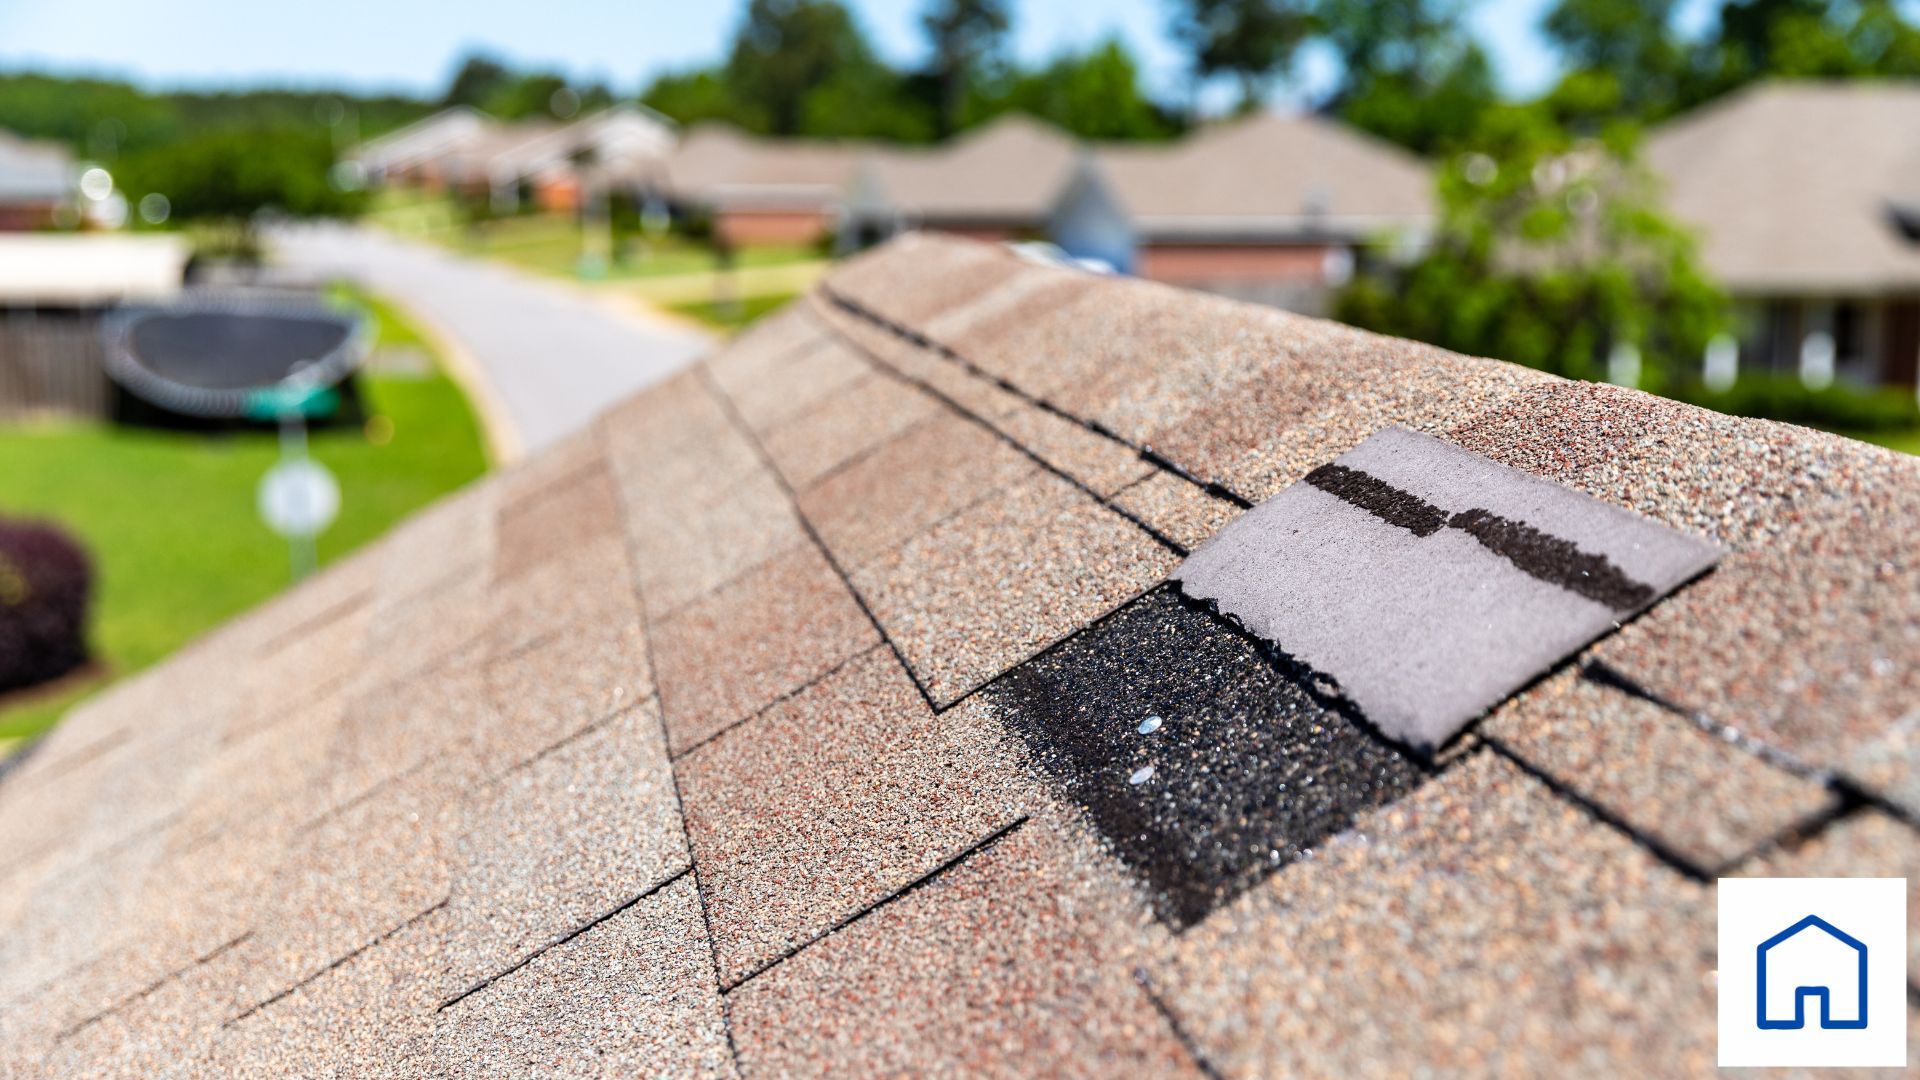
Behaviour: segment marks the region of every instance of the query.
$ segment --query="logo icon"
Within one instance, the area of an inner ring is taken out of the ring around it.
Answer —
[[[1726,1066],[1904,1066],[1907,1062],[1907,890],[1903,878],[1726,878],[1718,883],[1719,965],[1714,978],[1718,988],[1719,1065]]]
[[[1806,1027],[1808,998],[1819,999],[1819,1027],[1827,1029],[1863,1029],[1867,1027],[1868,950],[1864,944],[1816,915],[1808,915],[1757,946],[1757,1027],[1772,1030],[1794,1030]],[[1823,952],[1804,968],[1827,969],[1832,979],[1824,985],[1787,985],[1795,980],[1777,976],[1769,983],[1769,954],[1777,949],[1783,954],[1793,949]],[[1784,1016],[1784,1003],[1791,1002],[1791,1017]],[[1838,995],[1841,1004],[1836,1017],[1833,999]]]

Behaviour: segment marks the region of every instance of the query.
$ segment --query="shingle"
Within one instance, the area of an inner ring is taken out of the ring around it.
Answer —
[[[384,686],[349,697],[328,772],[328,806],[348,805],[464,745],[478,732],[493,732],[500,723],[492,697],[486,692],[483,669],[470,662],[453,664],[404,682]]]
[[[1314,377],[1332,380],[1338,389],[1325,395],[1321,406],[1293,417],[1261,434],[1256,415],[1243,443],[1223,442],[1206,420],[1193,420],[1191,438],[1166,431],[1148,440],[1177,463],[1203,478],[1223,484],[1249,500],[1260,501],[1285,488],[1334,454],[1349,449],[1391,425],[1429,433],[1443,431],[1464,414],[1554,376],[1529,369],[1417,347],[1408,347],[1350,330],[1316,358],[1341,373]]]
[[[341,809],[292,842],[256,920],[253,937],[233,951],[245,960],[244,971],[227,985],[236,1015],[281,994],[446,899],[450,880],[443,846],[459,802],[474,778],[456,762],[444,762],[404,777],[370,798]]]
[[[877,639],[873,628],[846,587],[815,547],[804,542],[652,627],[656,682],[660,690],[670,746],[676,754],[813,680]]]
[[[1920,527],[1920,500],[1908,495],[1903,506],[1891,500],[1861,506],[1764,549],[1731,556],[1713,576],[1604,644],[1599,657],[1669,701],[1772,744],[1815,766],[1839,771],[1911,809],[1920,809],[1920,623],[1920,560],[1910,539]]]
[[[1739,876],[1778,877],[1903,877],[1911,884],[1920,878],[1920,838],[1912,827],[1880,811],[1864,810],[1847,817],[1808,838],[1792,843],[1737,871]],[[1920,905],[1907,903],[1909,982],[1920,980]]]
[[[917,889],[768,971],[731,994],[730,1012],[744,1072],[780,1076],[902,1075],[1194,1076],[1201,1072],[1131,976],[1129,957],[1145,914],[1097,863],[1054,834],[1062,827],[1054,819],[1035,819]]]
[[[690,873],[439,1013],[434,1030],[434,1072],[452,1076],[709,1076],[734,1074],[723,1014],[702,929],[698,895]]]
[[[117,1080],[152,1080],[202,1077],[213,1071],[211,1060],[227,1014],[229,982],[244,971],[244,962],[230,948],[158,985],[151,991],[50,1047],[39,1061],[30,1060],[26,1075],[79,1076]],[[5,1010],[0,1010],[0,1025],[6,1024]],[[0,1042],[0,1056],[11,1049]]]
[[[995,421],[996,426],[1017,443],[1085,486],[1098,496],[1106,497],[1153,472],[1155,468],[1135,450],[1062,416],[1031,405],[1023,405]]]
[[[1493,754],[1474,755],[1409,798],[1378,812],[1171,944],[1149,977],[1213,1065],[1224,1075],[1609,1074],[1636,1067],[1671,1075],[1705,1074],[1713,1066],[1715,1019],[1710,974],[1714,966],[1712,897]]]
[[[1007,250],[989,245],[956,245],[916,237],[888,246],[888,250],[841,264],[827,278],[828,287],[899,323],[911,324],[974,298],[1027,266]]]
[[[552,940],[612,910],[686,865],[686,849],[656,706],[636,707],[492,782],[465,804],[464,826],[454,847],[453,887],[447,921],[449,995],[512,966]]]
[[[854,583],[937,703],[952,702],[976,686],[1147,588],[1172,568],[1174,557],[1131,523],[1098,504],[1060,478],[1046,473],[960,513],[854,574]]]
[[[695,504],[664,509],[629,506],[628,523],[635,572],[650,620],[656,621],[730,582],[805,539],[787,493],[771,473],[757,467],[731,487],[721,489]]]
[[[743,419],[755,430],[763,432],[833,396],[845,392],[855,380],[872,372],[872,367],[857,350],[827,334],[822,325],[822,336],[784,340],[782,349],[761,349],[744,358],[731,348],[708,362],[715,381],[733,402]]]
[[[640,612],[640,599],[625,536],[603,536],[571,549],[565,558],[550,560],[505,583],[494,583],[488,595],[489,627],[484,639],[476,643],[473,656],[486,658],[519,651],[545,641],[570,628],[596,622],[615,624]]]
[[[510,581],[546,561],[570,553],[603,536],[619,534],[621,520],[614,488],[605,466],[596,461],[564,478],[554,487],[529,493],[518,501],[501,507],[493,577],[497,581]]]
[[[492,631],[494,613],[488,586],[488,568],[481,566],[443,577],[438,585],[402,604],[380,605],[372,611],[355,682],[360,687],[375,687],[417,679],[443,666]]]
[[[1119,859],[1137,876],[1162,918],[1179,927],[1191,924],[1350,823],[1354,815],[1400,797],[1422,781],[1426,770],[1317,698],[1309,688],[1278,671],[1249,636],[1180,597],[1177,587],[1165,584],[1006,674],[980,696],[990,712],[1015,731],[1064,796],[1081,805]]]
[[[841,565],[850,572],[968,506],[1035,472],[1038,467],[999,437],[974,422],[942,412],[799,494],[798,505]]]
[[[832,471],[889,440],[942,408],[936,399],[888,375],[878,374],[866,377],[768,432],[764,439],[766,450],[793,488],[805,488]]]
[[[968,709],[933,714],[888,649],[875,647],[778,707],[697,749],[679,762],[688,832],[706,901],[723,982],[734,983],[922,876],[1012,819],[1019,810],[1018,792],[996,728]]]
[[[1478,729],[1531,766],[1710,875],[1732,864],[1773,839],[1830,810],[1836,800],[1822,785],[1779,769],[1747,750],[1705,733],[1686,718],[1569,669],[1501,706]]]
[[[430,1061],[432,1018],[442,957],[443,909],[436,909],[407,922],[283,998],[266,1005],[222,1031],[201,1069],[212,1074],[259,1076],[407,1077],[425,1075]]]
[[[1156,471],[1140,481],[1116,493],[1113,498],[1114,504],[1187,549],[1196,548],[1217,533],[1219,529],[1243,512],[1241,507],[1226,499],[1208,494],[1204,489],[1171,473]]]
[[[860,349],[871,362],[940,396],[962,410],[988,420],[1019,407],[1022,399],[989,379],[971,372],[959,362],[905,338],[896,331],[823,299],[815,300],[815,307],[846,341]]]
[[[1424,435],[1390,427],[1239,518],[1186,560],[1175,575],[1189,595],[1213,602],[1257,635],[1328,678],[1387,735],[1419,748],[1441,747],[1475,717],[1713,563],[1720,553],[1709,543]]]
[[[622,613],[589,617],[521,650],[484,661],[486,688],[499,718],[489,727],[474,733],[490,772],[501,771],[588,726],[647,699],[653,690],[640,616]],[[606,584],[615,590],[625,583],[620,580]]]

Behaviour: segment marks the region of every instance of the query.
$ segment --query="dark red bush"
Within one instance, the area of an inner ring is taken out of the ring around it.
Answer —
[[[93,575],[90,560],[82,548],[59,529],[45,524],[0,520],[0,692],[51,680],[76,668],[86,660],[85,631]]]

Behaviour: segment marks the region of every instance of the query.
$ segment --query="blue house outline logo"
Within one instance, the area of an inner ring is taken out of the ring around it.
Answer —
[[[1865,944],[1817,916],[1811,914],[1759,944],[1757,951],[1756,1020],[1758,1028],[1769,1030],[1791,1030],[1805,1028],[1807,998],[1816,996],[1820,1002],[1820,1027],[1824,1029],[1865,1029],[1868,1023],[1867,948]],[[1837,1020],[1831,1017],[1830,986],[1798,986],[1794,994],[1794,1014],[1790,1020],[1770,1019],[1767,1014],[1768,954],[1772,948],[1811,928],[1816,928],[1853,950],[1856,958],[1858,1018],[1849,1020]]]

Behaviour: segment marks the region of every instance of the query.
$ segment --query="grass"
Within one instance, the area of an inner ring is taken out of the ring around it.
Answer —
[[[109,681],[153,664],[211,627],[275,594],[290,582],[287,545],[260,522],[254,504],[256,482],[280,455],[275,433],[190,435],[124,429],[101,423],[60,422],[0,430],[0,515],[51,520],[77,536],[94,556],[97,574],[91,637],[93,653],[106,669],[104,677],[0,710],[0,741],[31,735],[51,727],[67,708]],[[486,471],[481,433],[463,394],[439,371],[427,376],[363,375],[360,388],[370,420],[366,426],[314,432],[310,452],[336,475],[342,491],[341,513],[317,544],[323,565],[378,537],[407,514]],[[364,306],[375,326],[377,346],[427,347],[400,313],[375,299],[339,294]]]
[[[711,301],[706,301],[668,305],[669,309],[726,331],[736,331],[794,299],[795,294],[788,293],[745,297],[734,305],[724,305]]]
[[[1849,431],[1842,430],[1836,433],[1920,457],[1920,428],[1904,430]]]
[[[443,197],[407,189],[380,192],[366,220],[395,232],[427,239],[460,253],[498,259],[537,273],[572,279],[578,278],[582,247],[582,230],[574,214],[543,213],[506,216],[471,225],[461,223],[450,202]],[[619,281],[711,272],[717,267],[714,252],[709,245],[677,234],[646,243],[630,239],[627,256],[594,280]],[[747,268],[822,261],[825,256],[810,246],[747,248],[738,253],[736,267]]]

